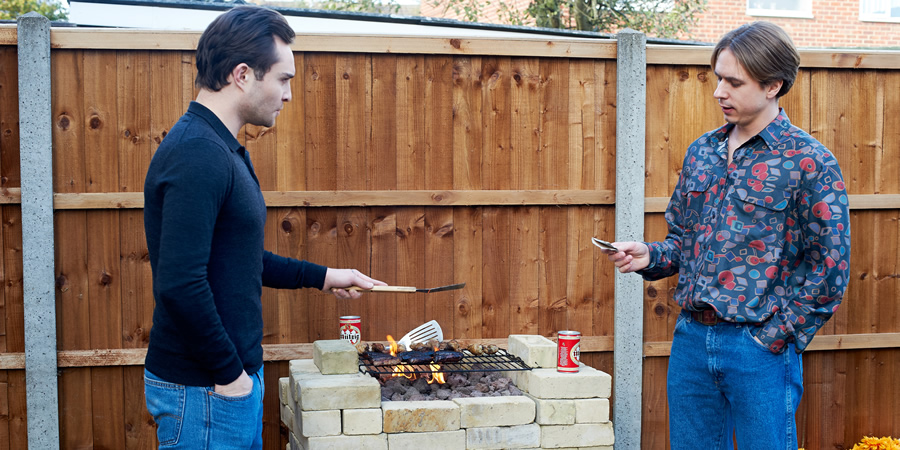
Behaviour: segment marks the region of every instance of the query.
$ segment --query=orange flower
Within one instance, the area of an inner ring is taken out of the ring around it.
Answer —
[[[876,437],[864,437],[861,442],[855,445],[851,450],[900,450],[900,439],[894,439],[890,437],[874,438]]]

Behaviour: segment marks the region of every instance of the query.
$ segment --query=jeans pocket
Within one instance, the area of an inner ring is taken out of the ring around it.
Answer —
[[[145,385],[145,400],[148,411],[158,426],[157,433],[160,446],[176,445],[179,441],[183,423],[185,404],[185,389],[183,385],[168,382],[161,380],[147,372],[144,379]]]
[[[217,425],[211,431],[210,440],[211,448],[251,448],[258,437],[262,416],[262,397],[259,383],[255,382],[253,389],[249,394],[235,397],[224,396],[213,392],[211,387],[208,392],[211,422]]]
[[[674,333],[678,333],[682,327],[685,321],[685,317],[684,314],[679,314],[676,319],[676,322],[675,326],[673,330]]]
[[[760,342],[755,337],[755,331],[760,329],[762,327],[750,325],[749,325],[742,327],[743,334],[750,342],[751,346],[767,354],[773,354],[770,349]]]

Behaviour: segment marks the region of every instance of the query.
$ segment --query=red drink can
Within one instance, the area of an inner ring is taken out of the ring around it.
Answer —
[[[360,316],[340,316],[340,339],[349,341],[353,345],[359,343],[361,336],[361,332],[360,328],[361,322]]]
[[[580,345],[581,333],[576,331],[558,331],[558,372],[578,372],[580,359]]]

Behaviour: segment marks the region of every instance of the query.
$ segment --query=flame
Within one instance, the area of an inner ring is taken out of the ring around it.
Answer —
[[[441,366],[437,364],[430,364],[429,367],[433,373],[428,376],[428,381],[427,379],[428,384],[438,383],[439,384],[447,384],[444,377],[444,373],[440,371]]]
[[[394,373],[390,376],[395,377],[405,377],[411,380],[416,380],[416,374],[412,372],[412,367],[405,365],[401,364],[394,367]]]
[[[397,351],[398,347],[396,342],[391,335],[387,335],[387,340],[389,341],[390,345],[390,354],[393,356],[397,356]]]

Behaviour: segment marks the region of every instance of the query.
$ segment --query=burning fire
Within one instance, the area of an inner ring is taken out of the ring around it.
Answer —
[[[432,374],[428,376],[427,382],[430,384],[436,383],[443,384],[447,384],[444,377],[444,373],[440,371],[440,365],[436,364],[430,364],[429,366],[432,372]]]
[[[390,345],[390,354],[393,356],[397,356],[398,345],[391,335],[387,335],[387,340],[389,341]]]
[[[428,384],[432,384],[437,383],[442,384],[446,384],[444,373],[440,371],[441,365],[432,363],[428,365],[431,373],[426,375]],[[404,364],[399,364],[394,367],[394,373],[390,376],[395,377],[405,377],[411,380],[417,379],[417,374],[413,372],[413,368],[411,366]],[[398,352],[398,346],[392,335],[387,335],[387,340],[390,346],[390,354],[393,356],[397,356]]]

